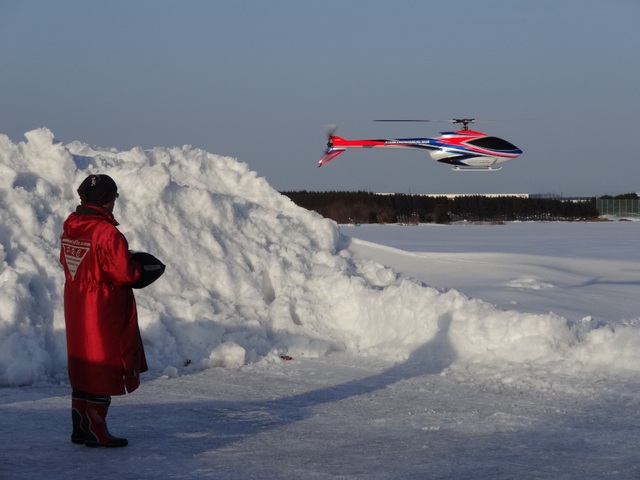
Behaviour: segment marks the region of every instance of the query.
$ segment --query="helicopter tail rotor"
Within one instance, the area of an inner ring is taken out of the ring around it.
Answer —
[[[337,129],[337,126],[334,124],[328,124],[325,126],[325,130],[327,137],[330,137],[334,135]]]
[[[345,151],[345,148],[334,148],[333,141],[337,127],[337,126],[333,124],[329,124],[325,126],[325,130],[327,138],[327,147],[322,158],[321,159],[318,164],[318,168],[325,164],[332,160]]]
[[[338,127],[334,124],[327,124],[325,127],[325,131],[327,139],[327,150],[325,151],[325,155],[333,146],[333,138]]]

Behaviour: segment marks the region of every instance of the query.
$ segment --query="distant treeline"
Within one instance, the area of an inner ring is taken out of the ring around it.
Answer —
[[[363,191],[353,192],[334,191],[330,192],[296,191],[298,192],[281,192],[298,205],[309,210],[313,210],[325,217],[340,223],[437,223],[444,224],[457,221],[473,221],[492,222],[546,220],[571,221],[593,219],[599,215],[595,205],[595,198],[581,201],[570,201],[559,198],[506,196],[498,197],[478,196],[462,196],[451,198],[444,196],[430,196],[403,194],[377,194]]]

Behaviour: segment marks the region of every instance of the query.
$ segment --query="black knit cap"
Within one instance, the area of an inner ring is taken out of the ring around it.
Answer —
[[[82,182],[77,191],[80,197],[82,204],[87,204],[98,205],[100,206],[109,204],[117,195],[117,186],[114,180],[109,176],[105,174],[98,174],[96,175],[90,175]]]

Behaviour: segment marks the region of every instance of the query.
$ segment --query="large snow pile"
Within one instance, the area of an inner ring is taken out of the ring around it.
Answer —
[[[480,300],[470,299],[454,290],[441,291],[401,276],[373,261],[356,260],[335,223],[296,206],[241,162],[187,146],[180,148],[133,149],[125,152],[91,147],[78,141],[67,145],[56,142],[50,130],[44,128],[25,133],[26,141],[15,144],[6,136],[0,134],[0,385],[27,385],[39,382],[66,381],[66,354],[62,295],[63,275],[59,260],[59,237],[64,220],[77,204],[76,188],[88,173],[108,173],[119,185],[120,194],[114,214],[132,249],[152,252],[167,265],[166,274],[152,286],[137,292],[140,324],[151,372],[173,376],[212,367],[232,367],[257,362],[278,362],[281,355],[316,357],[339,351],[397,361],[409,358],[433,366],[456,363],[551,363],[554,368],[640,370],[640,330],[634,326],[592,325],[588,318],[574,323],[554,314],[537,315],[501,310]],[[432,348],[419,349],[428,342]]]

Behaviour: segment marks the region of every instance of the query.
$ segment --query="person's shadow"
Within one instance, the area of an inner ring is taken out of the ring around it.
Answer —
[[[437,331],[433,338],[412,352],[406,361],[378,374],[337,385],[323,388],[280,399],[269,403],[275,407],[305,407],[310,408],[320,404],[336,402],[344,399],[374,392],[400,381],[423,375],[437,375],[447,368],[455,358],[455,351],[449,339],[449,327],[452,319],[448,316],[439,319]]]

